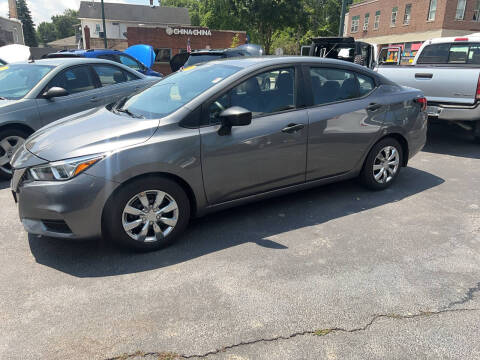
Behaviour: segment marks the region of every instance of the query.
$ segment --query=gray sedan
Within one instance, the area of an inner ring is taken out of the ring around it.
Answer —
[[[185,229],[191,217],[256,200],[358,176],[368,188],[379,190],[387,188],[396,180],[401,169],[425,145],[427,126],[426,101],[420,91],[399,86],[363,67],[336,60],[300,57],[238,59],[216,61],[188,68],[163,79],[158,84],[113,106],[95,109],[48,126],[34,134],[14,156],[12,187],[23,225],[29,233],[71,239],[105,237],[131,247],[146,250],[158,249],[172,243]]]
[[[0,178],[10,178],[11,174],[10,159],[15,150],[20,147],[28,136],[46,124],[75,113],[111,103],[142,89],[158,81],[158,79],[147,77],[123,65],[108,61],[93,59],[55,59],[24,63],[17,63],[0,66]]]

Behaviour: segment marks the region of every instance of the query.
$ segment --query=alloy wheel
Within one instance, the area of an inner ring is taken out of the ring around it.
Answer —
[[[383,184],[388,183],[392,181],[398,171],[400,164],[400,155],[397,149],[393,146],[387,146],[380,150],[380,151],[375,158],[373,165],[373,175],[376,182]]]
[[[19,136],[8,136],[0,140],[0,170],[7,174],[12,175],[12,168],[10,164],[11,159],[16,150],[21,147],[25,143],[25,139]]]
[[[179,208],[174,198],[165,192],[157,190],[148,190],[137,194],[128,201],[123,211],[122,218],[122,224],[125,231],[132,239],[141,242],[149,243],[164,240],[173,230],[177,223],[179,215]]]

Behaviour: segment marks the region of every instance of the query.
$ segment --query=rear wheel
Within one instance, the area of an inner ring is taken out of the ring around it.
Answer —
[[[0,179],[4,179],[7,180],[11,178],[12,174],[12,168],[10,162],[12,157],[16,150],[22,146],[29,135],[28,133],[22,130],[16,129],[7,129],[0,132]]]
[[[184,231],[188,223],[190,215],[190,203],[184,190],[175,182],[169,179],[160,177],[150,177],[136,180],[123,186],[110,202],[105,211],[104,218],[107,237],[120,244],[135,249],[149,251],[161,249],[173,243]]]
[[[398,141],[392,138],[386,138],[376,143],[368,155],[361,173],[360,178],[363,184],[369,188],[375,190],[382,190],[387,188],[393,184],[400,172],[403,161],[403,154],[402,147]]]
[[[474,141],[479,144],[480,144],[480,121],[476,121],[474,125],[473,133],[474,137]]]

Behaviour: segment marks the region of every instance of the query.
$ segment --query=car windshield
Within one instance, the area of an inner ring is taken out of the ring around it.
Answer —
[[[29,64],[12,64],[0,67],[0,98],[11,100],[17,100],[22,98],[47,74],[54,68],[53,66]]]
[[[150,119],[161,118],[175,111],[202,93],[242,69],[234,66],[215,64],[207,64],[200,66],[192,66],[165,78],[153,86],[142,92],[131,97],[124,103],[123,107],[116,110],[126,112],[132,116]]]
[[[185,67],[204,62],[221,59],[225,56],[221,54],[203,54],[195,55],[191,54],[188,59],[184,66],[186,66]]]

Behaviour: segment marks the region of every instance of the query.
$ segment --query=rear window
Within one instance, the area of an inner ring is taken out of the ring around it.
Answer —
[[[184,66],[186,67],[189,66],[203,62],[206,62],[220,59],[224,57],[224,55],[220,54],[209,54],[195,55],[191,54]]]
[[[466,43],[446,43],[442,44],[435,44],[426,46],[420,55],[417,64],[467,64],[480,65],[480,44]]]

